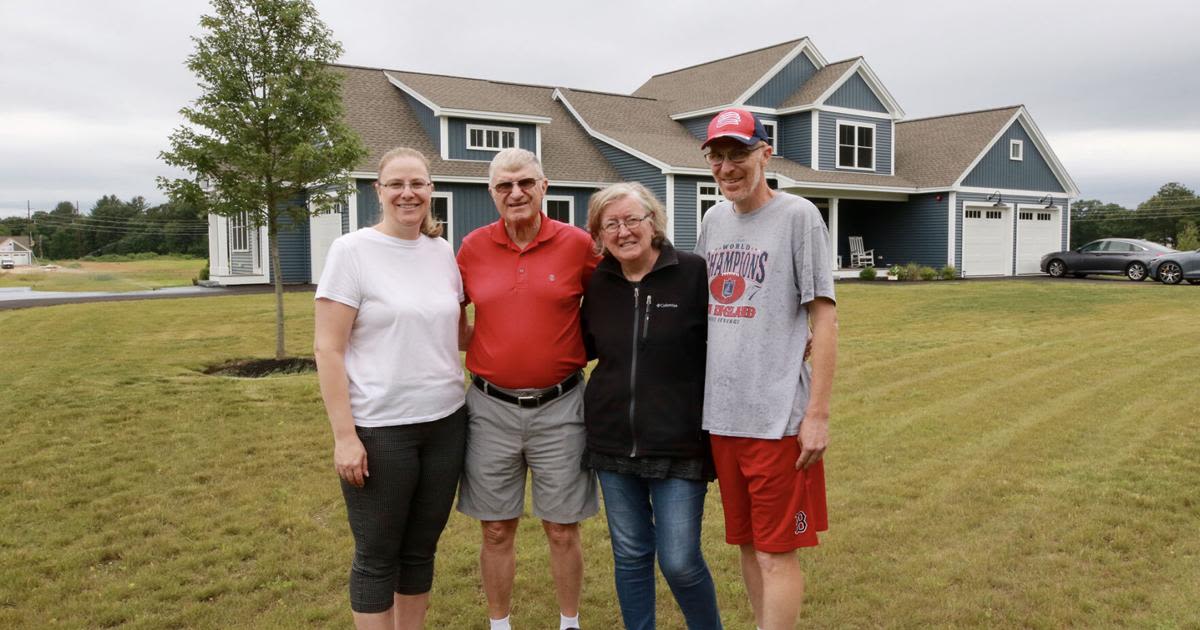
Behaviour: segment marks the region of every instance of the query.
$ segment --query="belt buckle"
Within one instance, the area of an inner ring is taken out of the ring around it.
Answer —
[[[517,396],[517,403],[520,408],[537,408],[540,404],[541,395],[527,395],[525,396]]]

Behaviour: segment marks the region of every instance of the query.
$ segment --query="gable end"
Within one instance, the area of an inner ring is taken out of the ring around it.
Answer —
[[[1018,116],[989,148],[982,158],[960,183],[964,186],[999,189],[1040,191],[1066,193],[1063,183],[1059,181],[1047,160],[1031,137],[1022,120]],[[1011,140],[1020,140],[1023,145],[1023,160],[1011,160],[1009,153]]]
[[[854,72],[825,102],[826,105],[873,112],[888,113],[887,109],[875,93],[858,72]]]

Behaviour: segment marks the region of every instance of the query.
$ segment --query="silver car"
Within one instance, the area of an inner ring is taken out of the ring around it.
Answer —
[[[1159,280],[1165,284],[1178,284],[1184,280],[1193,285],[1200,284],[1200,249],[1195,251],[1173,252],[1162,256],[1154,260],[1151,264],[1148,271],[1150,277]]]
[[[1090,242],[1077,249],[1050,253],[1042,257],[1040,264],[1041,270],[1053,277],[1062,277],[1069,273],[1081,278],[1091,274],[1124,275],[1132,281],[1141,281],[1147,277],[1150,264],[1159,257],[1176,250],[1160,244],[1140,239],[1106,238]]]

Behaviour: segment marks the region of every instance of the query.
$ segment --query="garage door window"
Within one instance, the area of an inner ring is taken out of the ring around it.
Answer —
[[[1002,212],[998,210],[988,210],[986,213],[986,219],[1002,219]]]

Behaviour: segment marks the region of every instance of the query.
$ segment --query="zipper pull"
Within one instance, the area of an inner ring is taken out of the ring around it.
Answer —
[[[652,297],[649,293],[646,298],[646,304],[642,334],[642,338],[644,341],[647,337],[649,328]]]
[[[635,284],[634,287],[634,303],[633,303],[635,311],[636,312],[638,308],[638,304],[640,287]]]

